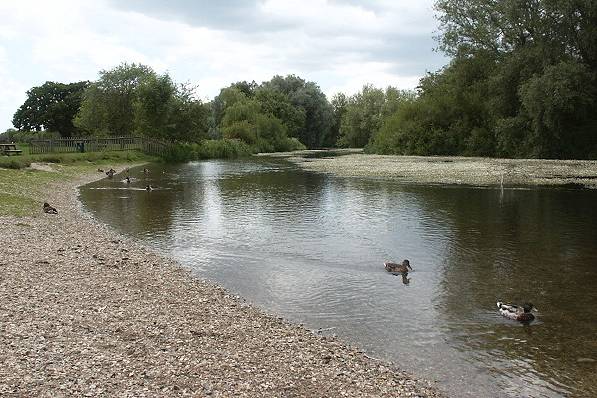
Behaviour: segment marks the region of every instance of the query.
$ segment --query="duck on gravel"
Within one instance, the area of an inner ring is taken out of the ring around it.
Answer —
[[[513,304],[508,304],[501,301],[497,301],[498,310],[500,314],[509,319],[516,320],[520,322],[532,322],[535,318],[531,311],[537,311],[537,310],[532,303],[524,303],[521,307]]]
[[[44,202],[43,207],[44,214],[45,213],[52,214],[56,214],[58,213],[57,210],[46,202]]]
[[[410,265],[409,260],[406,259],[400,264],[387,261],[383,263],[386,270],[387,271],[393,273],[408,273],[410,268],[411,271],[412,269]]]

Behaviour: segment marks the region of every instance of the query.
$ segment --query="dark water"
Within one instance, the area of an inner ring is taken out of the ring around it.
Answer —
[[[364,348],[369,355],[390,360],[415,373],[439,382],[439,386],[455,396],[597,397],[597,191],[555,189],[499,189],[404,185],[393,182],[367,179],[345,179],[301,171],[284,162],[266,159],[240,162],[208,161],[176,166],[153,166],[148,177],[133,169],[134,180],[130,187],[117,179],[100,181],[80,189],[83,203],[100,220],[145,241],[190,267],[200,276],[217,282],[269,311],[314,328],[322,328]],[[527,326],[503,318],[496,313],[495,300],[530,301],[540,310],[537,321]],[[406,280],[384,272],[382,261],[409,259],[414,269]],[[143,189],[148,183],[158,188],[150,193]]]

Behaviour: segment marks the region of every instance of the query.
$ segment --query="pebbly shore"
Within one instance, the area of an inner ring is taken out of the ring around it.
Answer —
[[[583,160],[506,159],[469,157],[413,156],[397,156],[364,154],[354,150],[336,150],[335,152],[344,156],[310,157],[317,151],[305,151],[292,154],[268,154],[269,156],[284,157],[307,170],[326,173],[346,177],[369,177],[395,180],[408,183],[429,184],[454,184],[482,186],[565,186],[597,189],[597,161]]]
[[[97,222],[83,210],[77,198],[77,187],[100,177],[95,174],[52,185],[39,200],[40,213],[34,217],[0,217],[1,245],[0,270],[0,396],[7,397],[144,397],[173,396],[218,397],[441,397],[434,386],[399,370],[395,365],[378,361],[332,337],[323,336],[260,310],[212,283],[195,278],[181,265]],[[58,215],[43,214],[40,207],[45,200],[58,209]]]

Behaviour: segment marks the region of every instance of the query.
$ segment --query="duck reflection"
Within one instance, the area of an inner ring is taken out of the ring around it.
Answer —
[[[410,278],[408,278],[408,272],[406,272],[401,274],[402,278],[402,283],[405,285],[409,285],[410,283]]]

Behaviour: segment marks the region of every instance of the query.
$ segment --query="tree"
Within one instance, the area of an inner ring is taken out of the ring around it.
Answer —
[[[48,81],[41,86],[34,87],[27,91],[27,99],[15,113],[13,119],[13,125],[20,130],[35,131],[46,130],[59,132],[61,136],[70,137],[78,131],[72,122],[81,105],[82,95],[89,83],[85,81],[67,84]]]
[[[225,109],[224,115],[221,121],[221,130],[224,138],[234,139],[238,139],[250,145],[258,152],[262,152],[285,151],[297,148],[298,143],[289,139],[287,135],[287,129],[283,122],[269,112],[264,112],[262,105],[256,98],[250,98],[235,88],[230,88],[225,92],[221,93],[223,103],[229,104]]]
[[[260,103],[262,111],[281,120],[285,127],[290,137],[298,137],[305,125],[306,119],[305,109],[292,104],[288,95],[285,93],[270,86],[265,85],[258,88],[255,92],[255,99]]]
[[[370,85],[364,85],[362,90],[349,98],[348,99],[341,119],[339,132],[340,136],[338,142],[339,146],[362,148],[369,142],[370,138],[378,132],[382,125],[384,118],[396,111],[404,100],[412,94],[398,90],[392,87],[388,87],[385,91]]]
[[[135,133],[141,135],[157,138],[172,140],[197,142],[207,137],[208,125],[208,109],[194,95],[195,89],[187,85],[176,86],[168,74],[150,76],[143,81],[137,89],[137,94],[133,105]]]
[[[597,119],[595,113],[597,109],[597,96],[596,75],[589,70],[588,66],[574,62],[561,62],[561,63],[547,67],[541,75],[535,75],[524,83],[520,88],[523,109],[530,119],[532,128],[531,145],[537,157],[570,157],[577,156],[586,157],[592,155],[586,149],[597,148]]]
[[[167,73],[159,75],[147,66],[124,63],[111,70],[100,72],[100,78],[85,91],[83,104],[75,122],[83,129],[89,133],[97,135],[129,135],[134,134],[163,139],[196,142],[206,138],[208,134],[208,127],[209,108],[196,98],[195,88],[185,84],[177,85]]]
[[[333,123],[329,134],[326,138],[324,142],[324,146],[329,147],[333,147],[337,146],[340,133],[341,122],[346,112],[348,103],[348,98],[345,94],[341,93],[336,93],[332,98],[331,103],[333,115]]]
[[[285,95],[291,104],[297,111],[288,113],[289,118],[287,119],[283,116],[280,117],[284,123],[290,130],[290,135],[297,138],[309,148],[317,148],[322,146],[330,132],[333,122],[333,112],[330,104],[318,85],[313,82],[307,82],[303,79],[294,75],[289,75],[284,77],[278,75],[273,77],[270,81],[263,83],[258,90],[267,89],[279,92]],[[301,120],[304,114],[304,122]]]
[[[132,134],[135,129],[134,103],[137,99],[139,86],[149,78],[157,79],[156,73],[150,67],[139,64],[130,64],[124,63],[109,71],[104,70],[100,72],[100,77],[98,81],[93,83],[85,92],[80,111],[75,120],[75,124],[80,128],[90,133],[115,136]]]
[[[367,149],[379,153],[453,154],[516,157],[581,158],[597,158],[597,27],[597,2],[585,0],[514,0],[494,1],[472,0],[437,0],[436,5],[441,27],[440,48],[454,58],[446,68],[422,78],[417,99],[384,119],[379,133],[375,135]]]

